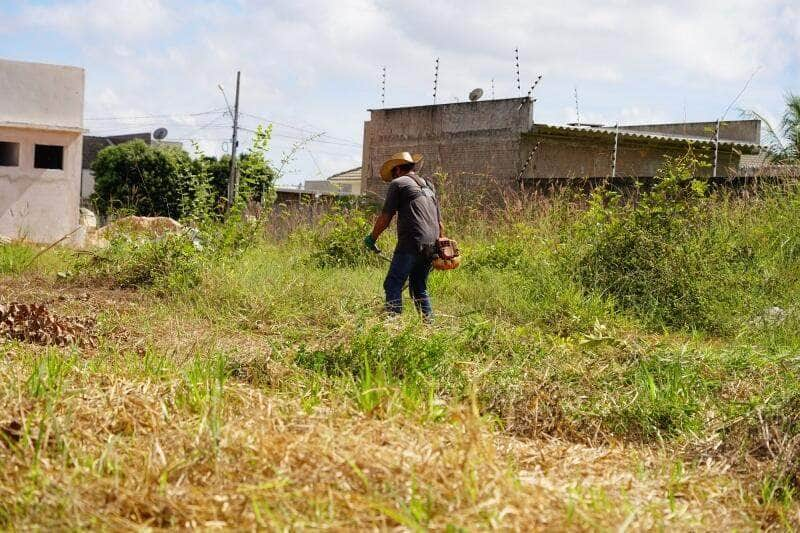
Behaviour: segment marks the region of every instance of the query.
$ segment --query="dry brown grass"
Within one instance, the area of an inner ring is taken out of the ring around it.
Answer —
[[[0,344],[0,424],[3,428],[0,447],[0,528],[21,529],[223,529],[442,530],[466,529],[539,530],[649,529],[714,530],[773,528],[788,524],[756,501],[758,463],[744,472],[721,456],[690,463],[678,447],[612,444],[590,446],[556,438],[518,438],[478,415],[470,404],[452,404],[436,422],[411,413],[366,415],[347,399],[330,393],[312,407],[287,391],[280,368],[269,368],[268,343],[255,332],[222,337],[198,317],[164,317],[147,293],[77,289],[16,279],[0,288],[0,298],[46,300],[61,312],[105,313],[105,349],[79,352],[18,344]],[[236,344],[243,363],[265,362],[258,380],[244,372],[225,382],[218,397],[212,376],[190,383],[186,376],[187,359],[195,354],[209,359]],[[47,360],[70,361],[68,366],[44,379],[43,392],[32,394],[30,384],[36,368]],[[176,365],[161,373],[140,372],[145,350],[155,350]]]
[[[446,529],[449,525],[520,530],[624,527],[638,529],[660,526],[694,529],[748,528],[757,525],[743,510],[751,504],[741,496],[742,485],[723,462],[681,469],[667,452],[631,447],[586,447],[557,440],[527,441],[503,436],[465,407],[454,407],[443,422],[426,423],[406,417],[372,418],[341,405],[329,404],[306,411],[297,400],[270,396],[242,383],[226,384],[217,430],[211,403],[192,410],[181,401],[187,385],[177,378],[159,382],[72,370],[55,398],[30,399],[23,394],[28,371],[18,348],[6,351],[0,376],[9,385],[0,394],[0,413],[28,428],[26,437],[0,448],[0,506],[9,527],[133,529],[142,526],[177,527],[377,529],[408,528]]]

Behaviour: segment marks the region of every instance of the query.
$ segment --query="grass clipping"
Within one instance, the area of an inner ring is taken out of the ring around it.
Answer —
[[[0,337],[42,345],[54,345],[62,347],[73,345],[78,345],[82,347],[95,347],[97,342],[94,334],[95,320],[88,318],[64,317],[53,314],[42,304],[27,304],[13,302],[7,305],[0,304]]]
[[[725,475],[725,464],[708,464],[697,470],[675,473],[668,458],[627,447],[589,448],[555,440],[525,442],[499,436],[466,406],[453,408],[442,423],[425,423],[403,416],[378,419],[341,407],[321,405],[309,412],[295,399],[270,398],[243,384],[227,384],[218,400],[186,406],[186,397],[199,389],[176,380],[158,383],[97,376],[71,371],[56,389],[61,399],[55,403],[22,401],[13,386],[0,393],[0,412],[15,413],[14,436],[0,451],[0,501],[8,512],[7,523],[50,528],[193,528],[381,530],[395,529],[449,531],[470,528],[523,530],[609,528],[623,524],[639,530],[668,525],[683,528],[754,527],[740,507],[741,486]],[[11,371],[0,376],[21,384],[24,373]],[[31,506],[30,493],[43,495]],[[38,476],[20,476],[35,469]]]

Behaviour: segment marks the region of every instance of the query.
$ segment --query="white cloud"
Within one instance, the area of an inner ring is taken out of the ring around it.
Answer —
[[[159,31],[171,29],[176,20],[175,13],[171,13],[162,0],[81,0],[83,1],[64,2],[54,5],[33,5],[24,10],[19,22],[26,25],[64,33],[74,37],[84,37],[88,39],[127,39],[156,37]]]
[[[379,67],[388,68],[387,101],[388,106],[428,103],[432,100],[433,59],[440,57],[439,101],[464,100],[470,89],[480,86],[490,95],[490,80],[494,77],[497,97],[516,96],[513,48],[520,47],[522,94],[538,74],[545,75],[537,92],[537,121],[574,121],[573,86],[579,86],[582,119],[606,123],[682,120],[685,104],[690,119],[712,119],[727,105],[756,67],[762,67],[740,104],[779,112],[780,94],[800,77],[800,8],[791,0],[680,0],[664,3],[618,0],[601,3],[584,0],[487,2],[474,0],[407,0],[401,3],[372,0],[269,2],[257,0],[71,0],[50,5],[26,4],[14,21],[11,38],[28,39],[33,49],[44,36],[59,39],[72,50],[71,63],[87,67],[87,115],[174,115],[136,123],[141,130],[165,124],[175,136],[201,135],[204,148],[218,152],[230,133],[229,120],[221,116],[188,116],[192,113],[225,106],[217,86],[221,82],[231,97],[235,70],[242,69],[242,108],[248,113],[340,138],[360,141],[367,108],[379,106]],[[316,143],[311,149],[322,171],[335,172],[361,158],[359,146]],[[275,143],[277,150],[287,149],[303,132],[277,125]],[[309,154],[297,159],[298,175],[314,176],[318,171]],[[102,123],[108,134],[114,127],[131,129],[131,123]],[[49,60],[49,49],[26,59]],[[244,126],[252,129],[259,120],[246,116]]]

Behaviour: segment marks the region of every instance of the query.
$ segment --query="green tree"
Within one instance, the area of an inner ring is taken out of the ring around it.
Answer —
[[[248,200],[264,201],[267,205],[274,200],[274,185],[278,175],[271,162],[266,156],[269,150],[269,144],[272,129],[271,125],[266,128],[259,126],[254,133],[253,143],[250,149],[237,157],[240,180],[240,195]],[[206,172],[218,202],[227,196],[227,189],[230,172],[230,156],[226,154],[218,158],[200,154],[195,160],[198,171]]]
[[[129,210],[137,215],[148,216],[167,216],[178,218],[182,215],[181,207],[185,186],[185,169],[189,168],[191,161],[188,154],[180,148],[148,145],[140,139],[105,148],[99,152],[91,167],[95,174],[95,189],[92,199],[100,214],[105,216],[116,210]]]
[[[785,95],[785,100],[786,108],[781,121],[781,131],[786,142],[784,152],[787,158],[795,162],[800,161],[800,96],[790,92]]]
[[[777,163],[800,163],[800,96],[789,91],[784,95],[785,107],[784,113],[777,128],[761,114],[752,110],[744,112],[745,115],[761,120],[765,127],[769,156],[769,161]]]
[[[274,184],[277,178],[277,173],[273,168],[271,163],[267,158],[272,131],[272,124],[265,128],[259,125],[254,134],[252,145],[249,151],[241,155],[239,160],[240,194],[244,199],[260,201],[266,204],[271,204],[274,200]]]
[[[205,219],[220,214],[227,194],[227,186],[230,173],[230,156],[215,157],[205,155],[194,145],[195,158],[190,158],[189,154],[180,148],[148,145],[140,139],[102,149],[91,166],[96,175],[93,201],[100,214],[105,216],[114,211],[125,210],[141,216],[169,216],[175,218]],[[265,128],[259,126],[256,130],[251,148],[238,156],[240,182],[238,203],[241,209],[252,199],[269,206],[274,200],[274,184],[278,175],[267,156],[272,126]]]

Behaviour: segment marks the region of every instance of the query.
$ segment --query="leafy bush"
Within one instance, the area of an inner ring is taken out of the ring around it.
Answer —
[[[194,160],[181,148],[146,144],[140,139],[101,149],[92,165],[96,177],[93,201],[102,216],[120,210],[143,216],[167,216],[178,219],[207,219],[213,215],[219,215],[227,194],[227,186],[230,173],[230,157],[215,158],[204,155],[196,144]],[[238,156],[240,184],[238,201],[244,205],[253,200],[269,205],[274,201],[274,183],[278,175],[267,158],[271,129],[259,126],[255,132],[252,148]]]
[[[131,209],[135,214],[145,216],[167,216],[179,219],[184,181],[183,170],[189,167],[190,161],[188,154],[180,148],[147,145],[141,139],[105,148],[100,151],[92,165],[92,169],[95,173],[95,191],[92,198],[100,214],[104,216],[118,209]]]
[[[711,230],[707,217],[707,182],[694,176],[703,164],[690,153],[682,157],[669,159],[657,173],[656,181],[651,190],[645,191],[637,202],[623,203],[619,194],[603,191],[594,195],[591,206],[580,224],[586,244],[578,263],[579,278],[586,287],[611,294],[625,307],[633,310],[652,324],[713,330],[725,329],[731,316],[731,300],[737,284],[742,283],[743,265],[747,258],[723,232]]]
[[[115,236],[108,247],[94,253],[85,264],[81,265],[78,270],[81,276],[89,279],[108,282],[117,287],[126,288],[154,287],[160,291],[180,290],[194,287],[199,282],[202,265],[202,253],[187,234],[179,233],[167,233],[160,237],[132,237],[122,234]]]
[[[355,210],[347,212],[334,212],[322,219],[313,238],[315,250],[312,254],[312,261],[320,268],[332,267],[347,268],[379,264],[379,259],[375,254],[367,249],[363,243],[363,239],[371,230],[371,226],[363,212]]]

